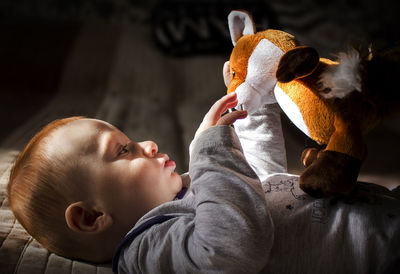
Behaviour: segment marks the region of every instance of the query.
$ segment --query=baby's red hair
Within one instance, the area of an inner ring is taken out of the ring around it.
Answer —
[[[56,120],[48,124],[32,138],[17,158],[11,171],[7,190],[10,206],[16,218],[28,232],[45,247],[59,255],[70,256],[69,251],[73,249],[69,247],[72,243],[69,237],[64,215],[65,210],[69,202],[69,196],[76,191],[73,184],[67,184],[68,180],[68,174],[65,174],[65,167],[74,168],[68,160],[64,161],[59,159],[50,159],[42,152],[47,139],[53,132],[69,123],[84,118],[82,117],[71,117],[63,119]]]

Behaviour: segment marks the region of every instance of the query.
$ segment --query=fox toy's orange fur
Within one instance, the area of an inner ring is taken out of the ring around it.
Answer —
[[[366,148],[362,137],[378,124],[394,99],[395,92],[387,92],[380,89],[396,89],[396,86],[381,85],[379,77],[387,77],[399,71],[397,59],[393,66],[392,57],[387,55],[376,58],[361,58],[355,50],[341,60],[335,61],[319,57],[317,51],[311,47],[301,46],[294,36],[283,31],[270,29],[265,31],[256,32],[251,16],[245,11],[232,11],[228,18],[232,41],[234,46],[229,62],[229,67],[223,70],[228,93],[236,91],[240,102],[251,111],[258,104],[250,100],[258,100],[267,94],[271,97],[268,102],[277,102],[288,116],[304,133],[317,142],[327,146],[323,151],[308,150],[303,153],[303,159],[306,169],[300,176],[300,188],[312,195],[318,197],[325,195],[348,196],[354,191],[360,167],[366,155]],[[390,73],[384,73],[385,70],[390,70]],[[397,51],[394,56],[400,56]]]

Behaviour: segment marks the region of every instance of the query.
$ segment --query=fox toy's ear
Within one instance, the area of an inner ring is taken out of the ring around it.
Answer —
[[[300,46],[288,51],[281,57],[276,74],[277,80],[282,83],[286,83],[291,81],[295,79],[305,77],[309,75],[315,70],[319,63],[319,55],[317,51],[312,47]]]
[[[248,12],[240,10],[235,10],[230,12],[228,16],[228,21],[229,29],[233,45],[236,45],[236,42],[244,35],[251,34],[249,35],[254,34],[256,30],[254,22],[251,16]]]

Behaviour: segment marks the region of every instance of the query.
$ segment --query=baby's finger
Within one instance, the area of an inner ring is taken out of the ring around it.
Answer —
[[[219,116],[223,113],[229,108],[236,106],[237,102],[237,96],[235,92],[233,92],[224,96],[217,101],[211,108],[209,112],[215,115]]]
[[[239,111],[235,111],[228,113],[220,118],[217,123],[217,125],[232,125],[236,120],[245,118],[247,115],[248,114],[246,110],[237,110]]]
[[[221,114],[225,113],[227,110],[235,107],[238,105],[238,100],[236,99],[233,101],[227,102],[227,103],[224,107],[221,112]]]

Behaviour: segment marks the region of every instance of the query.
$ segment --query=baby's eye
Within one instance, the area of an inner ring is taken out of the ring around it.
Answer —
[[[129,152],[127,148],[128,146],[128,144],[124,145],[121,149],[118,154],[118,156],[125,154]]]

